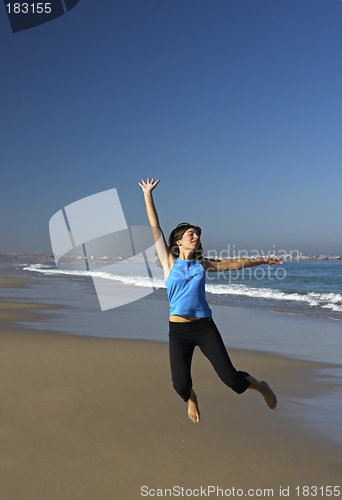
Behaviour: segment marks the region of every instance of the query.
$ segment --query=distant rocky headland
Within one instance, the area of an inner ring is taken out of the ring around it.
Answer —
[[[300,260],[341,260],[341,256],[333,255],[334,256],[328,255],[299,255],[298,258]]]
[[[53,254],[49,253],[0,253],[0,263],[54,263],[54,258]],[[286,256],[285,260],[341,260],[341,256],[333,255],[304,255],[300,254],[295,256],[293,255],[291,259]],[[122,260],[122,257],[118,256],[119,257],[96,257],[92,256],[87,259],[99,262],[103,261],[110,262],[116,262]],[[284,255],[280,256],[276,256],[272,255],[267,257],[280,258],[284,260]],[[75,257],[69,260],[75,261]],[[64,257],[63,259],[67,260],[69,259]],[[79,257],[78,259],[83,259],[83,257]]]
[[[0,263],[54,263],[54,258],[53,254],[41,253],[0,253]]]

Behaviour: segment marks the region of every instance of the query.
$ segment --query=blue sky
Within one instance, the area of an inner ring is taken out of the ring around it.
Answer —
[[[147,220],[138,181],[149,176],[162,179],[154,194],[163,229],[167,233],[180,222],[187,221],[203,227],[203,248],[221,250],[229,244],[241,249],[297,249],[305,253],[342,253],[341,209],[342,163],[342,64],[342,1],[336,0],[82,0],[67,14],[45,25],[14,34],[10,30],[5,8],[0,6],[1,111],[0,116],[1,158],[1,235],[0,252],[51,252],[48,223],[53,214],[63,207],[86,196],[116,187],[129,225],[146,225]]]

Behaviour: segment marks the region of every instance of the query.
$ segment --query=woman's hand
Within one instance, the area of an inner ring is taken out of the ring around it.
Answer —
[[[263,263],[270,265],[270,266],[273,265],[281,265],[282,263],[283,262],[278,259],[272,259],[264,258],[265,262]]]
[[[149,193],[151,193],[156,186],[157,186],[160,181],[161,180],[156,180],[155,182],[153,177],[150,181],[150,178],[147,178],[147,180],[146,184],[144,180],[140,181],[142,182],[137,184],[141,187],[144,194]]]

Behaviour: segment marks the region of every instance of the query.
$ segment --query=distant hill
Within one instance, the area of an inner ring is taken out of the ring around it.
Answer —
[[[10,253],[6,254],[4,253],[0,253],[0,263],[54,263],[54,259],[53,254],[39,253]]]

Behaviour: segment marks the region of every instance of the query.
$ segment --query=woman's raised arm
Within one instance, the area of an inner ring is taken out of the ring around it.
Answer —
[[[146,183],[143,179],[139,185],[142,189],[144,196],[146,207],[149,222],[152,228],[157,228],[161,231],[159,220],[152,196],[152,192],[161,180],[156,180],[154,183],[154,178],[150,179],[148,177]]]
[[[164,276],[167,277],[174,261],[174,257],[170,251],[167,244],[162,230],[160,226],[158,215],[153,200],[152,192],[160,181],[158,180],[154,181],[154,178],[147,178],[146,183],[143,179],[139,185],[142,189],[144,196],[148,218],[151,226],[154,238],[159,259],[162,265],[164,272]]]

